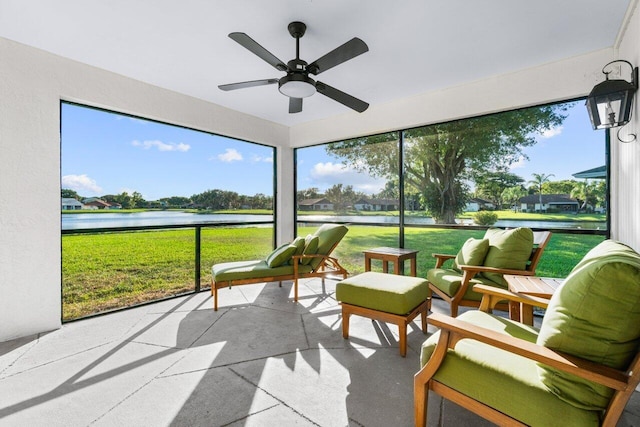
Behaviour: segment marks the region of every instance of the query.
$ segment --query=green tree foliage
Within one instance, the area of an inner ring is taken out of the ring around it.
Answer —
[[[467,195],[464,180],[470,178],[470,170],[500,170],[527,156],[522,149],[536,143],[535,134],[560,125],[566,116],[562,114],[567,108],[567,104],[537,107],[511,111],[503,113],[434,125],[409,130],[404,133],[405,145],[404,158],[405,182],[408,188],[413,188],[422,195],[426,209],[439,224],[454,224],[456,215],[464,210]],[[371,137],[354,139],[328,145],[326,151],[341,159],[344,163],[375,176],[392,179],[398,176],[398,136],[395,132]]]
[[[527,191],[521,185],[512,187],[504,189],[501,196],[503,201],[508,204],[516,210],[519,200],[523,197],[527,195]]]
[[[538,192],[539,196],[539,208],[542,212],[542,195],[544,188],[544,184],[550,182],[550,177],[555,176],[552,174],[546,174],[542,173],[542,174],[533,173],[532,175],[534,179],[529,181],[528,182],[534,190]]]
[[[313,199],[321,198],[321,194],[318,188],[314,187],[313,187],[306,189],[297,191],[297,197],[298,201],[302,200]]]
[[[325,193],[325,197],[333,203],[334,209],[339,212],[343,212],[357,200],[358,196],[354,191],[352,186],[347,184],[344,188],[342,184],[337,184],[327,189]]]
[[[61,197],[64,198],[73,198],[79,201],[81,200],[81,196],[79,196],[77,192],[71,189],[61,189]]]
[[[575,180],[561,180],[559,181],[549,181],[543,184],[542,188],[544,193],[549,194],[571,194],[574,189],[580,183]]]
[[[589,182],[586,180],[582,182],[577,182],[570,194],[571,197],[576,199],[580,203],[579,207],[579,211],[589,209],[590,207],[594,208],[599,205],[604,207],[606,186],[604,181],[598,182]]]
[[[475,224],[480,225],[492,226],[498,220],[498,216],[495,212],[487,211],[479,211],[474,214],[474,220]]]
[[[500,209],[505,201],[502,195],[506,188],[517,186],[524,183],[524,179],[517,175],[506,171],[498,171],[496,172],[480,170],[481,171],[474,171],[473,178],[476,184],[476,192],[477,196],[488,200],[492,202],[496,208]]]

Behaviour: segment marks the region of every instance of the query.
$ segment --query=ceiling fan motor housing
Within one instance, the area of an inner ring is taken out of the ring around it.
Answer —
[[[280,92],[285,95],[291,98],[304,98],[313,95],[316,91],[316,82],[303,73],[294,72],[296,73],[290,73],[280,79],[278,83]]]

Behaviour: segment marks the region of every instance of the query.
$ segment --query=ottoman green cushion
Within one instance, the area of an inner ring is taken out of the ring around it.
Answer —
[[[470,339],[464,339],[456,343],[455,350],[449,350],[441,366],[435,374],[434,379],[458,391],[519,420],[529,425],[544,426],[599,426],[600,411],[581,409],[559,399],[543,382],[538,374],[536,362],[531,360]],[[535,328],[507,319],[478,311],[470,311],[459,315],[458,319],[501,333],[535,343],[538,335]],[[440,333],[436,332],[423,343],[421,354],[421,366],[425,365],[433,353]]]
[[[366,272],[346,279],[336,284],[336,299],[345,303],[376,310],[401,315],[407,314],[428,298],[429,291],[427,279],[374,272]]]

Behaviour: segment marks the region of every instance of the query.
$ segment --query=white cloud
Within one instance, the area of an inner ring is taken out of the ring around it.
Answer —
[[[159,140],[146,140],[141,142],[137,140],[132,141],[132,145],[137,147],[141,147],[144,149],[150,149],[155,147],[160,151],[175,151],[186,152],[191,148],[189,144],[181,143],[176,143],[168,142],[170,143],[165,143]]]
[[[271,156],[267,157],[263,157],[258,155],[253,154],[255,155],[252,155],[251,161],[255,163],[262,162],[269,163],[273,163],[273,157]]]
[[[323,163],[321,162],[314,165],[310,173],[311,182],[309,187],[327,188],[336,184],[351,185],[357,191],[361,191],[369,194],[378,192],[384,188],[386,181],[384,178],[376,178],[362,172],[357,171],[355,168],[338,163],[327,162]]]
[[[97,194],[102,192],[102,188],[97,184],[95,180],[90,178],[86,174],[78,175],[72,174],[63,176],[61,182],[63,188],[68,188],[80,193],[83,192],[89,192]]]
[[[236,149],[228,148],[225,151],[225,153],[217,155],[217,159],[224,162],[242,161],[243,160],[243,156]]]
[[[540,135],[542,138],[547,139],[557,136],[561,134],[563,130],[563,126],[559,126],[554,128],[548,129],[543,131]]]

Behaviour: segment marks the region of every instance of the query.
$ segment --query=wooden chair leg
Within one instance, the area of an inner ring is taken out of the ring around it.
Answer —
[[[211,286],[211,290],[214,302],[214,311],[218,311],[218,291],[215,282],[212,281]]]
[[[428,389],[427,384],[423,383],[414,377],[414,415],[415,427],[427,427],[427,417],[428,393]]]
[[[422,311],[421,316],[421,325],[423,333],[427,334],[427,321],[428,307],[426,310]],[[428,306],[430,305],[430,301],[429,300]]]
[[[349,335],[349,323],[350,315],[351,313],[346,310],[344,306],[343,305],[342,312],[342,334],[344,339],[348,339]]]
[[[406,321],[398,323],[399,329],[399,338],[400,336],[399,343],[400,354],[402,357],[406,357],[407,347],[407,323]]]

